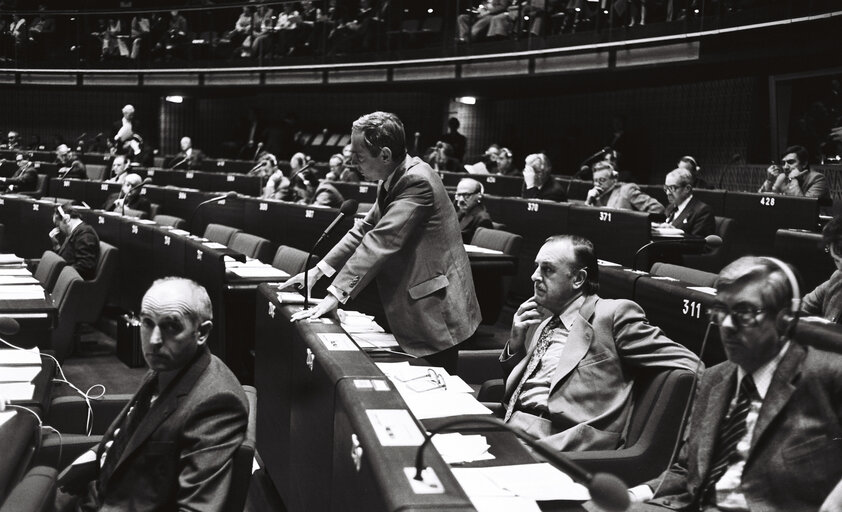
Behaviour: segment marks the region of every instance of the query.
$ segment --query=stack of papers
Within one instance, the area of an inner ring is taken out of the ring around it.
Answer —
[[[28,285],[40,284],[34,277],[30,276],[12,276],[4,275],[0,274],[0,285]]]
[[[474,253],[491,254],[500,255],[504,254],[502,251],[490,249],[474,245],[468,244],[464,244],[466,252],[470,253]]]
[[[458,433],[440,433],[435,435],[432,439],[432,443],[445,461],[450,464],[456,464],[476,461],[479,460],[490,460],[496,458],[487,451],[490,447],[485,437],[481,435],[465,435]]]
[[[24,262],[23,258],[21,258],[13,254],[0,254],[0,265],[8,265],[23,264]]]
[[[20,300],[43,299],[46,297],[43,289],[39,284],[34,285],[30,285],[8,286],[0,288],[0,300]]]
[[[205,242],[202,244],[206,247],[213,249],[224,249],[228,247],[218,242],[208,241],[210,242]]]
[[[570,477],[547,463],[530,464],[473,468],[452,468],[452,472],[477,509],[481,511],[512,510],[540,510],[534,505],[534,501],[566,500],[575,501],[586,501],[591,498],[585,486],[573,482]]]
[[[651,223],[651,231],[652,235],[664,237],[679,237],[684,236],[685,232],[682,229],[673,227],[672,226],[656,223]]]
[[[12,401],[31,400],[34,394],[34,386],[31,381],[41,372],[41,359],[37,348],[27,350],[7,349],[0,349],[0,396]]]
[[[411,366],[408,362],[394,363],[375,363],[392,382],[415,417],[420,420],[474,414],[491,414],[492,412],[473,397],[472,388],[459,377],[451,375],[441,367]]]
[[[373,316],[354,311],[339,309],[337,315],[344,330],[349,333],[383,333],[384,329],[378,324],[374,320]]]
[[[31,272],[27,268],[23,267],[2,267],[0,270],[0,275],[7,276],[32,276]]]

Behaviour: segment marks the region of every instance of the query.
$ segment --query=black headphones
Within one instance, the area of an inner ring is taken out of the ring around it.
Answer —
[[[57,206],[56,210],[61,218],[66,222],[70,221],[70,216],[65,212],[62,206],[63,205],[57,205]]]
[[[784,262],[776,258],[767,256],[762,259],[776,266],[785,276],[789,282],[792,292],[792,297],[789,308],[780,312],[778,318],[778,326],[788,338],[793,334],[798,322],[802,300],[801,296],[800,287],[797,279],[791,268]]]

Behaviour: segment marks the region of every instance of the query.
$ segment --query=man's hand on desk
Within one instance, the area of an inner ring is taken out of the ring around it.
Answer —
[[[319,318],[333,312],[338,308],[339,302],[337,298],[331,294],[328,295],[312,308],[300,311],[291,316],[291,321],[295,322],[296,321],[309,318]]]
[[[304,273],[302,272],[290,278],[278,287],[278,291],[286,290],[291,288],[303,293],[302,291],[304,284]],[[307,282],[308,289],[306,292],[309,299],[312,295],[312,289],[315,283],[324,275],[318,267],[314,267],[309,270],[308,283]]]

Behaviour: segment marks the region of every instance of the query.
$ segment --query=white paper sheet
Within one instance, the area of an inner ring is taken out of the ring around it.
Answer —
[[[0,366],[0,383],[7,382],[18,382],[29,383],[37,376],[41,369],[41,366]]]
[[[476,473],[483,477],[472,475],[468,477],[471,481],[482,482],[484,477],[502,491],[496,491],[490,486],[485,486],[479,495],[506,495],[505,490],[513,495],[538,501],[561,500],[586,501],[591,499],[586,487],[576,483],[566,474],[558,470],[548,463],[529,464],[485,467],[479,468],[454,468],[453,472],[462,484],[462,478],[465,474]]]
[[[23,275],[17,276],[12,276],[4,275],[0,274],[0,285],[25,285],[40,284],[34,277],[30,276]]]
[[[39,299],[43,299],[45,296],[43,288],[39,285],[12,285],[0,287],[0,300],[16,300]]]
[[[37,348],[27,349],[29,350],[20,350],[8,348],[9,349],[0,349],[0,366],[16,365],[19,366],[23,365],[28,366],[41,366],[41,359],[40,354]]]
[[[289,274],[283,271],[270,266],[251,267],[241,266],[242,267],[228,268],[227,270],[238,277],[245,278],[288,278]]]
[[[474,245],[468,244],[464,244],[466,252],[471,253],[491,254],[500,255],[504,254],[502,251],[490,249]]]
[[[695,286],[691,286],[686,288],[715,296],[716,294],[716,289],[711,287]]]
[[[5,276],[32,276],[31,272],[27,269],[23,267],[2,267],[0,270],[0,275]]]
[[[2,253],[4,254],[0,254],[0,264],[8,264],[23,263],[24,260],[14,254]]]
[[[205,245],[203,246],[213,249],[224,249],[228,247],[218,242],[206,242],[202,244]]]
[[[454,433],[439,433],[432,438],[432,443],[445,461],[449,464],[455,464],[468,462],[472,462],[478,460],[490,460],[496,458],[488,452],[490,447],[484,435],[466,435],[456,432]]]
[[[34,385],[27,383],[20,383],[17,382],[13,383],[0,383],[0,395],[11,401],[26,400],[32,400],[34,393]]]

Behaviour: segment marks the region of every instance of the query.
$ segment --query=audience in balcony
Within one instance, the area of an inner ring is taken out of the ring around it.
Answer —
[[[467,139],[463,134],[459,133],[460,123],[458,119],[454,117],[450,117],[447,122],[448,132],[439,137],[440,140],[449,144],[453,147],[453,157],[460,161],[463,161],[467,144]]]
[[[124,39],[120,38],[123,34],[122,24],[120,18],[112,17],[103,23],[99,37],[101,41],[101,61],[111,57],[130,57],[129,49]]]
[[[766,178],[758,191],[760,193],[775,193],[784,195],[821,198],[829,199],[829,191],[826,178],[821,174],[809,168],[808,151],[802,146],[791,146],[785,149],[782,159],[782,167],[773,163],[767,170]]]
[[[531,35],[536,37],[541,35],[545,17],[547,12],[544,6],[546,2],[535,2],[531,0],[510,0],[506,10],[492,16],[488,31],[488,39],[501,39],[508,38],[514,31],[527,30]]]
[[[241,57],[262,56],[266,55],[270,57],[275,37],[276,28],[275,25],[276,19],[280,23],[279,17],[275,16],[273,8],[263,5],[257,5],[252,26],[252,32],[244,39],[241,49]]]
[[[549,158],[543,153],[537,153],[526,156],[523,174],[524,181],[521,195],[523,198],[536,199],[542,199],[560,202],[567,202],[566,194],[563,186],[551,176],[552,167]]]
[[[145,13],[139,13],[131,19],[131,48],[129,57],[134,60],[148,57],[151,45],[152,21],[149,15]]]
[[[508,6],[507,0],[488,0],[483,2],[475,9],[468,13],[460,14],[457,18],[458,33],[457,38],[457,43],[465,43],[469,41],[476,41],[488,35],[490,25],[494,16],[505,12]]]
[[[457,211],[457,217],[459,221],[462,238],[464,243],[470,243],[477,228],[481,227],[493,229],[493,223],[491,217],[482,201],[484,194],[484,189],[481,183],[471,178],[463,178],[457,185],[455,195],[455,204]]]
[[[588,191],[586,201],[588,205],[653,213],[659,215],[664,213],[664,207],[655,199],[640,190],[639,186],[634,183],[624,183],[619,181],[619,174],[611,164],[603,161],[594,165],[593,178],[594,187]]]

